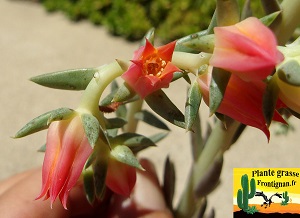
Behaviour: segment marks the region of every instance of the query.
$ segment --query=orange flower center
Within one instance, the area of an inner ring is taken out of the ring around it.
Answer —
[[[161,76],[164,69],[167,64],[166,61],[162,60],[157,54],[153,54],[151,55],[150,55],[143,60],[143,71],[145,75],[147,75],[159,77]]]

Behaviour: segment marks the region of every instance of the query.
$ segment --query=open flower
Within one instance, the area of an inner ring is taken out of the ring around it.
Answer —
[[[227,86],[224,97],[217,111],[222,114],[226,115],[242,123],[259,129],[263,131],[269,140],[270,133],[266,124],[262,110],[263,96],[266,87],[265,83],[261,81],[251,82],[247,82],[241,79],[235,75],[231,75],[230,79]],[[209,67],[209,71],[206,73],[200,76],[198,80],[205,103],[209,106],[209,89],[211,78],[211,67]],[[280,115],[276,110],[274,114],[273,120],[285,123],[284,119]],[[278,101],[276,109],[282,107],[281,101]]]
[[[272,73],[276,65],[283,60],[283,55],[276,49],[277,41],[272,31],[265,26],[256,18],[250,17],[232,26],[216,27],[214,28],[215,38],[215,46],[212,58],[210,60],[210,65],[227,70],[246,81],[259,80],[263,80]]]
[[[76,115],[67,120],[55,121],[50,124],[47,137],[46,150],[42,172],[42,188],[40,194],[37,199],[44,197],[46,199],[50,198],[52,205],[58,195],[65,209],[67,207],[67,199],[70,191],[76,183],[82,171],[84,164],[91,153],[92,149],[85,134],[84,128],[83,128],[80,116]]]
[[[167,88],[173,77],[173,73],[181,70],[177,67],[171,63],[172,56],[175,46],[176,42],[175,41],[163,46],[156,48],[146,39],[146,43],[145,46],[141,46],[135,53],[132,61],[133,63],[128,69],[122,76],[122,77],[133,90],[140,95],[141,98],[143,98],[155,91],[156,91],[162,88]]]

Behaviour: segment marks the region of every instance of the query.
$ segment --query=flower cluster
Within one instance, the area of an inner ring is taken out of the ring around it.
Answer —
[[[223,99],[217,111],[222,114],[226,115],[244,124],[255,127],[262,130],[269,139],[270,135],[263,113],[263,96],[266,89],[266,83],[264,80],[274,72],[276,65],[280,63],[283,59],[283,55],[278,51],[277,46],[276,39],[273,33],[256,18],[249,18],[233,26],[217,27],[214,29],[215,33],[215,45],[214,52],[210,61],[210,65],[217,68],[221,68],[231,73]],[[207,71],[204,75],[200,75],[199,81],[205,102],[209,105],[209,90],[212,74],[212,67],[209,67]],[[276,110],[273,119],[274,121],[285,122]],[[278,109],[283,106],[279,99],[275,107]]]

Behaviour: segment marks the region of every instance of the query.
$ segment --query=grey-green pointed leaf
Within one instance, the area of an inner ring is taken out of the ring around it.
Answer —
[[[30,80],[40,85],[48,87],[57,89],[72,90],[84,90],[87,86],[93,77],[94,73],[98,71],[98,69],[96,68],[88,68],[86,69],[74,69],[56,72],[49,73],[30,78]]]
[[[127,123],[126,120],[125,120],[121,118],[108,118],[110,119],[106,119],[106,128],[109,129],[121,128],[122,127]]]
[[[108,164],[107,163],[108,160],[103,158],[97,158],[97,159],[93,165],[94,177],[94,185],[95,189],[96,197],[101,200],[104,196],[106,186],[105,183],[107,171]]]
[[[197,80],[195,80],[189,89],[186,102],[185,105],[185,129],[187,130],[191,130],[198,113],[202,97],[199,84],[198,84]]]
[[[176,176],[175,175],[175,169],[174,165],[170,160],[168,156],[165,162],[164,174],[163,187],[163,191],[167,206],[172,210],[173,206],[173,200],[175,189]]]
[[[270,126],[271,122],[273,118],[275,109],[276,109],[276,105],[278,97],[279,89],[275,80],[274,77],[269,81],[269,82],[266,87],[266,89],[263,96],[263,113],[267,126]]]
[[[149,29],[146,33],[144,37],[141,41],[140,46],[144,46],[146,42],[145,38],[146,40],[147,38],[152,45],[154,44],[154,38],[155,28],[150,28],[152,29]]]
[[[46,150],[46,144],[43,145],[36,151],[41,152],[45,152]]]
[[[199,51],[198,50],[191,47],[184,46],[184,44],[189,42],[189,41],[199,37],[201,37],[207,34],[207,30],[203,30],[203,31],[198,32],[184,37],[178,40],[177,40],[175,49],[173,50],[178,51],[192,53],[199,53]]]
[[[269,26],[273,23],[273,22],[278,16],[281,12],[282,11],[277,11],[275,12],[274,12],[265,16],[261,18],[260,19],[260,20],[264,25]]]
[[[195,194],[198,198],[206,196],[215,189],[218,184],[219,184],[220,176],[222,170],[223,162],[223,157],[219,157],[221,158],[217,158],[214,162],[207,170],[207,171],[201,180],[198,184],[195,184],[195,190],[194,188]]]
[[[182,45],[193,49],[198,51],[199,52],[203,52],[212,53],[214,48],[214,42],[215,42],[214,38],[215,38],[213,34],[208,35],[204,35],[198,36],[200,35],[195,34],[190,40],[183,43]]]
[[[101,99],[100,106],[106,106],[111,104],[114,96],[116,93],[119,87],[116,81],[114,80],[111,84],[111,91],[102,101]]]
[[[158,142],[165,138],[168,134],[168,132],[164,132],[162,133],[158,133],[148,137],[153,143],[157,143]]]
[[[278,76],[279,78],[285,82],[291,85],[298,86],[300,86],[300,67],[299,63],[295,60],[291,60],[280,66],[281,67],[277,70]]]
[[[156,144],[150,139],[142,135],[135,133],[123,133],[111,139],[111,144],[118,145],[125,145],[128,147],[135,153],[151,146],[156,146]]]
[[[148,124],[157,128],[163,129],[165,130],[169,130],[168,126],[164,123],[158,118],[153,114],[150,112],[146,110],[144,110],[135,114],[135,118],[144,122]]]
[[[171,123],[182,128],[185,128],[185,125],[184,120],[185,120],[184,116],[181,112],[171,101],[162,90],[159,90],[149,95],[145,98],[145,100],[152,110],[165,119]]]
[[[119,88],[115,94],[112,101],[115,102],[121,102],[126,101],[134,97],[136,94],[129,86],[128,84],[124,82]]]
[[[15,134],[14,138],[20,138],[37,132],[48,128],[49,126],[49,125],[48,121],[52,113],[55,113],[56,110],[60,110],[61,109],[56,109],[51,111],[50,111],[43,114],[35,118],[29,122],[23,127]]]
[[[116,159],[121,162],[136,168],[143,170],[143,169],[139,162],[133,153],[130,148],[124,145],[116,145],[111,151],[111,155]]]
[[[74,110],[67,108],[58,108],[60,109],[53,110],[49,117],[48,121],[46,122],[49,124],[54,121],[63,120],[70,118],[73,115],[74,111]]]
[[[231,75],[230,72],[227,71],[219,68],[214,67],[213,69],[211,82],[210,84],[209,99],[209,103],[210,113],[211,115],[215,113],[220,105],[222,101],[225,94],[225,91]]]
[[[96,197],[95,188],[94,179],[94,175],[93,170],[89,168],[90,169],[83,170],[83,183],[84,189],[86,196],[86,197],[88,201],[91,205],[94,203]]]
[[[82,114],[81,117],[83,125],[85,132],[86,135],[91,146],[94,147],[99,137],[100,131],[100,125],[98,120],[97,119],[97,118],[90,114]]]
[[[193,160],[196,161],[200,155],[204,147],[204,140],[202,137],[202,130],[200,120],[199,111],[195,119],[193,127],[193,131],[190,132],[191,143],[192,149]]]

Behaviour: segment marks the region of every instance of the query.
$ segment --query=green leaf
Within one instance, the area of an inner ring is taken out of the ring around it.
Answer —
[[[95,199],[95,192],[94,175],[93,170],[91,168],[87,168],[89,169],[83,170],[83,183],[84,189],[86,196],[86,197],[88,201],[91,205],[94,203]]]
[[[172,211],[173,207],[173,200],[175,189],[176,176],[175,175],[175,169],[174,165],[170,160],[168,156],[165,162],[164,173],[163,187],[163,191],[166,203],[169,209],[170,208]]]
[[[183,46],[188,47],[199,52],[201,52],[212,53],[214,48],[215,40],[214,40],[215,38],[213,34],[207,35],[199,35],[195,34],[194,36],[193,34],[190,40],[183,43],[182,44]]]
[[[272,121],[274,114],[275,108],[276,110],[276,105],[278,97],[279,92],[279,88],[277,85],[276,78],[272,77],[272,78],[267,85],[263,97],[263,113],[267,126],[269,127]]]
[[[300,86],[300,67],[299,63],[295,60],[290,60],[288,61],[282,65],[281,65],[277,71],[278,77],[285,82],[291,85],[298,86]]]
[[[108,160],[105,158],[101,158],[99,156],[93,165],[94,177],[94,185],[95,189],[96,197],[101,200],[104,196],[106,186],[105,183],[107,171],[108,165]]]
[[[151,136],[149,136],[149,139],[154,143],[156,143],[160,141],[165,138],[168,134],[168,132],[163,132],[165,133],[158,133]]]
[[[30,80],[40,85],[48,87],[57,89],[72,90],[84,90],[87,86],[93,77],[94,73],[98,71],[98,69],[96,68],[88,68],[86,69],[75,69],[56,72],[49,73],[30,78]]]
[[[191,130],[198,113],[202,97],[199,84],[198,84],[197,80],[195,80],[189,89],[186,102],[185,105],[185,129],[187,130]]]
[[[119,88],[115,94],[112,101],[115,102],[123,102],[128,100],[134,97],[136,94],[129,86],[125,81]]]
[[[156,144],[150,139],[142,135],[135,133],[123,133],[111,139],[111,144],[116,145],[125,145],[127,146],[135,153],[151,146],[156,146]]]
[[[155,28],[150,28],[152,29],[148,30],[144,37],[141,41],[140,46],[144,46],[146,42],[145,38],[146,40],[147,38],[152,45],[154,44],[154,38]]]
[[[184,46],[185,43],[189,44],[188,43],[189,41],[194,39],[195,38],[201,37],[207,34],[207,30],[204,30],[199,32],[191,34],[182,38],[178,40],[177,40],[175,49],[173,50],[178,51],[192,53],[199,53],[199,51],[198,50],[191,47]]]
[[[198,198],[206,196],[214,190],[220,182],[220,177],[222,170],[223,162],[223,158],[222,156],[218,158],[214,161],[214,162],[207,170],[205,174],[201,180],[198,184],[193,184],[195,185],[194,192],[195,190],[195,194]]]
[[[63,109],[59,108],[45,113],[35,118],[29,122],[17,132],[13,138],[20,138],[37,132],[48,128],[49,126],[49,118],[50,118],[52,113],[54,113],[55,114],[57,110],[59,111]]]
[[[213,69],[211,82],[210,84],[209,97],[209,101],[210,115],[214,114],[217,110],[221,103],[223,99],[227,85],[229,81],[231,75],[230,72],[227,71],[220,68],[218,68],[214,67]]]
[[[108,118],[110,119],[106,119],[106,128],[109,129],[121,128],[122,127],[127,123],[126,120],[125,120],[121,118]]]
[[[54,121],[63,120],[70,118],[74,113],[74,110],[67,108],[61,108],[54,110],[50,115],[50,116],[47,122],[49,124]]]
[[[269,26],[273,23],[273,21],[277,18],[280,13],[281,15],[281,11],[278,11],[274,12],[265,16],[261,18],[260,19],[260,20],[264,25]]]
[[[97,118],[90,114],[82,114],[81,117],[82,121],[86,136],[87,136],[89,142],[92,147],[92,149],[95,145],[99,137],[100,131],[100,126],[99,122]]]
[[[122,119],[126,120],[127,113],[127,109],[125,105],[121,104],[123,105],[120,105],[116,111],[116,113],[117,117]]]
[[[202,130],[200,121],[199,110],[195,119],[193,129],[193,133],[191,130],[190,134],[192,150],[193,160],[196,161],[200,155],[204,147],[204,141],[202,137]]]
[[[43,145],[36,151],[41,152],[45,152],[46,150],[46,144]]]
[[[124,145],[116,145],[111,151],[111,155],[117,160],[130,166],[137,168],[141,170],[144,170],[130,148]]]
[[[111,84],[111,91],[102,101],[101,99],[100,106],[106,106],[111,104],[114,96],[118,90],[119,87],[118,86],[117,82],[114,80]]]
[[[166,124],[165,124],[153,114],[150,112],[146,110],[142,110],[144,111],[137,112],[134,117],[139,120],[140,120],[152,126],[162,129],[166,130],[170,130]]]
[[[185,125],[184,120],[185,120],[184,116],[181,112],[171,101],[162,90],[159,90],[155,92],[147,96],[146,96],[145,100],[152,110],[165,119],[171,123],[182,128],[185,128]]]

